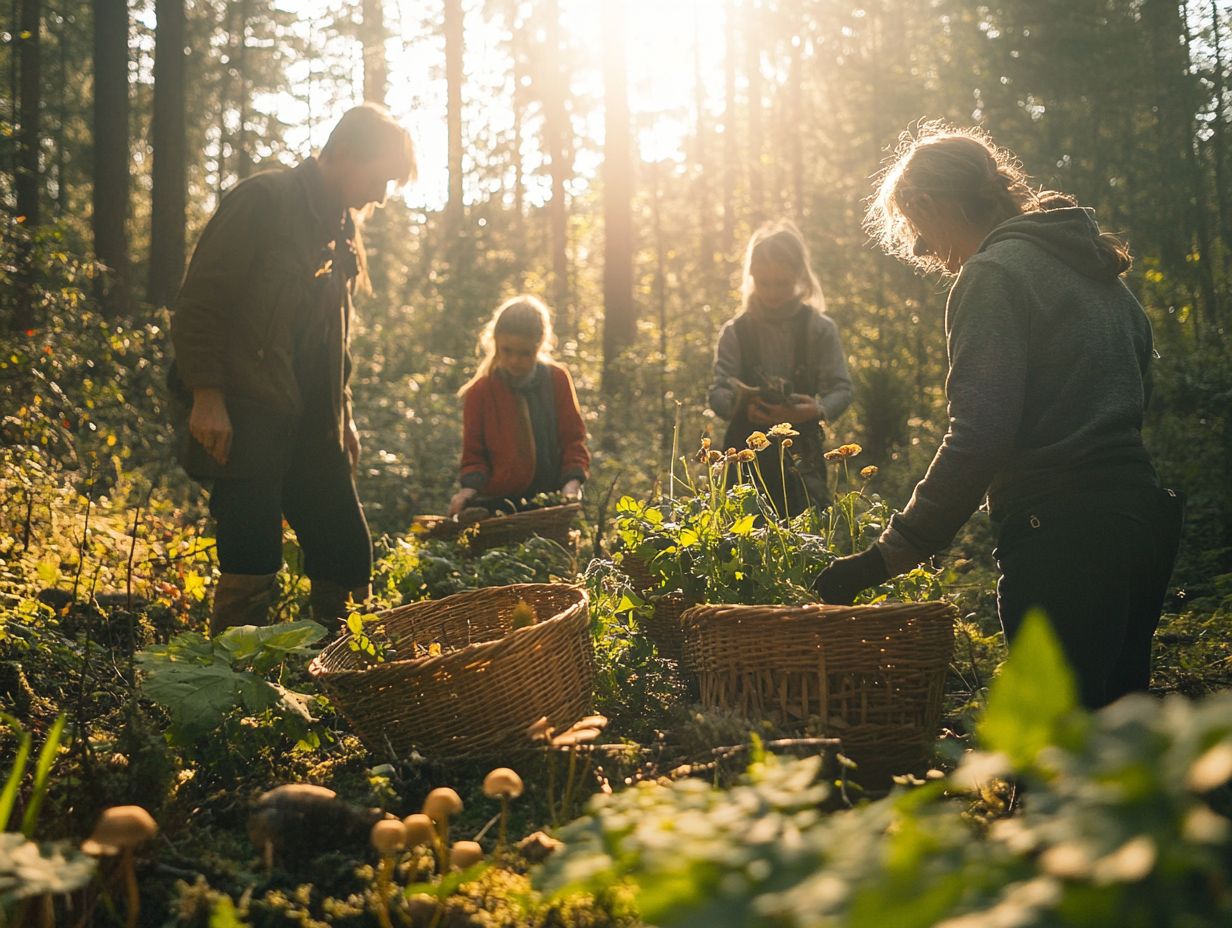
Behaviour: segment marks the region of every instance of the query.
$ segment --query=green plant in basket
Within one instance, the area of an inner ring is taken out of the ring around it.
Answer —
[[[828,453],[826,459],[839,463],[843,486],[824,510],[812,506],[794,517],[786,515],[785,500],[774,500],[763,475],[763,467],[776,467],[782,480],[791,467],[792,427],[784,422],[765,433],[753,432],[745,449],[719,452],[704,438],[692,464],[682,456],[672,482],[684,491],[645,503],[624,496],[617,505],[616,535],[628,570],[628,558],[638,562],[651,577],[650,595],[679,591],[692,601],[717,603],[788,604],[815,601],[810,585],[819,571],[835,558],[873,544],[893,512],[881,497],[866,492],[877,468],[865,467],[854,481],[846,463],[863,449],[852,443]],[[935,599],[936,585],[928,571],[916,570],[868,594],[864,601]],[[777,447],[777,456],[764,453]]]

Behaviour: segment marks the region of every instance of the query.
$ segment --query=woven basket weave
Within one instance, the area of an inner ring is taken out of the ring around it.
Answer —
[[[554,540],[567,550],[576,550],[578,542],[577,528],[582,510],[581,503],[567,503],[561,505],[523,511],[505,515],[496,515],[471,523],[460,523],[444,516],[418,516],[414,521],[422,537],[433,539],[453,539],[471,529],[466,535],[467,548],[473,553],[520,542],[536,536]]]
[[[654,599],[652,615],[644,622],[645,633],[654,642],[661,656],[680,662],[684,655],[684,640],[681,622],[681,617],[691,604],[682,592],[672,592]]]
[[[698,674],[701,702],[752,717],[771,719],[789,727],[815,717],[822,719],[826,734],[842,738],[844,751],[859,764],[857,779],[872,781],[920,769],[926,764],[939,729],[945,680],[953,649],[953,624],[958,611],[948,602],[847,607],[826,605],[780,606],[707,605],[690,608],[682,617],[685,665]]]
[[[581,588],[563,584],[524,584],[465,592],[434,601],[419,602],[380,613],[369,637],[398,651],[393,661],[372,664],[351,649],[347,637],[333,642],[308,667],[355,732],[372,752],[405,757],[413,750],[441,759],[490,756],[526,747],[526,728],[544,715],[561,730],[589,712],[594,673],[587,593]],[[514,609],[524,602],[536,612],[536,623],[513,630]],[[440,655],[422,657],[431,645],[441,646]]]

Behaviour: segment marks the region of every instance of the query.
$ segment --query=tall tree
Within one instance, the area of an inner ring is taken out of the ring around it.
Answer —
[[[464,45],[464,18],[461,0],[445,0],[444,11],[445,50],[446,58],[448,162],[448,196],[447,211],[449,220],[455,229],[459,226],[464,210],[463,187],[462,96]]]
[[[737,153],[736,130],[736,73],[737,37],[735,0],[725,0],[725,19],[723,147],[723,206],[722,247],[725,254],[731,252],[735,228],[735,198]]]
[[[637,312],[633,289],[633,148],[627,86],[627,67],[625,49],[625,19],[622,0],[603,0],[603,57],[605,121],[603,176],[604,194],[604,273],[603,375],[606,383],[613,373],[613,363],[622,350],[633,343],[636,333]]]
[[[567,106],[568,80],[564,62],[564,50],[561,32],[559,0],[546,0],[543,13],[545,23],[546,45],[542,59],[544,66],[540,89],[543,106],[543,126],[551,175],[551,197],[548,207],[552,254],[552,295],[560,334],[567,335],[574,333],[574,322],[571,310],[568,247],[568,214],[566,182],[572,171],[570,152],[571,144],[571,130]]]
[[[110,272],[105,291],[104,307],[112,314],[126,307],[128,299],[127,279],[129,267],[127,226],[130,182],[128,57],[128,13],[126,0],[94,0],[94,29],[93,148],[94,152],[92,224],[95,256]]]
[[[763,170],[764,132],[762,116],[763,96],[761,65],[761,50],[762,33],[758,0],[745,0],[745,66],[748,89],[747,94],[748,167],[750,214],[755,223],[765,219],[765,200]]]
[[[388,34],[385,24],[383,0],[362,0],[361,42],[363,57],[363,95],[365,101],[385,105],[388,82],[388,64],[386,55],[385,44]]]
[[[26,225],[35,226],[40,222],[40,194],[42,172],[40,164],[41,62],[41,2],[37,0],[22,0],[17,41],[20,60],[20,96],[17,171],[15,181],[18,214],[25,216]]]
[[[155,0],[156,23],[152,127],[152,184],[148,300],[155,305],[164,305],[173,298],[184,273],[186,242],[187,158],[185,65],[185,0]]]

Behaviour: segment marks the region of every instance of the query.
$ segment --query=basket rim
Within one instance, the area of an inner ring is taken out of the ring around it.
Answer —
[[[319,680],[362,674],[401,672],[413,667],[416,671],[434,669],[438,664],[455,662],[465,654],[468,660],[481,656],[490,650],[503,649],[514,635],[546,635],[556,626],[574,619],[580,614],[588,621],[589,592],[580,584],[551,583],[535,583],[485,587],[463,591],[438,599],[422,600],[375,613],[380,616],[393,612],[404,614],[417,610],[438,607],[444,604],[499,592],[514,592],[532,590],[554,589],[576,595],[576,599],[555,614],[532,625],[509,630],[499,637],[466,645],[440,654],[393,660],[356,668],[330,668],[325,663],[340,652],[349,651],[348,636],[340,635],[313,658],[308,667],[309,675]]]
[[[823,603],[781,604],[698,604],[690,606],[680,617],[681,625],[697,625],[711,619],[728,618],[765,618],[787,623],[824,619],[860,618],[888,618],[914,613],[920,613],[957,618],[959,613],[958,606],[947,600],[930,600],[916,603],[883,603],[846,606]]]
[[[455,526],[458,532],[472,527],[496,524],[507,524],[511,522],[531,521],[541,517],[578,513],[582,512],[582,503],[575,501],[525,510],[504,514],[492,514],[485,518],[463,524],[453,521],[449,516],[436,514],[422,514],[414,516],[412,521],[419,520],[419,524],[426,526],[429,533],[435,531],[446,531],[445,525],[452,531]]]

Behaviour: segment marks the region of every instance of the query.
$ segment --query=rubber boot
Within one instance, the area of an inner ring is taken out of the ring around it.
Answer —
[[[309,604],[313,620],[329,629],[340,627],[350,611],[348,601],[353,602],[357,608],[371,596],[371,584],[353,588],[330,580],[314,579],[310,582]]]
[[[220,577],[215,590],[210,625],[210,636],[215,636],[229,628],[242,625],[252,625],[263,626],[269,624],[269,610],[275,594],[277,574],[253,575],[224,573]]]

